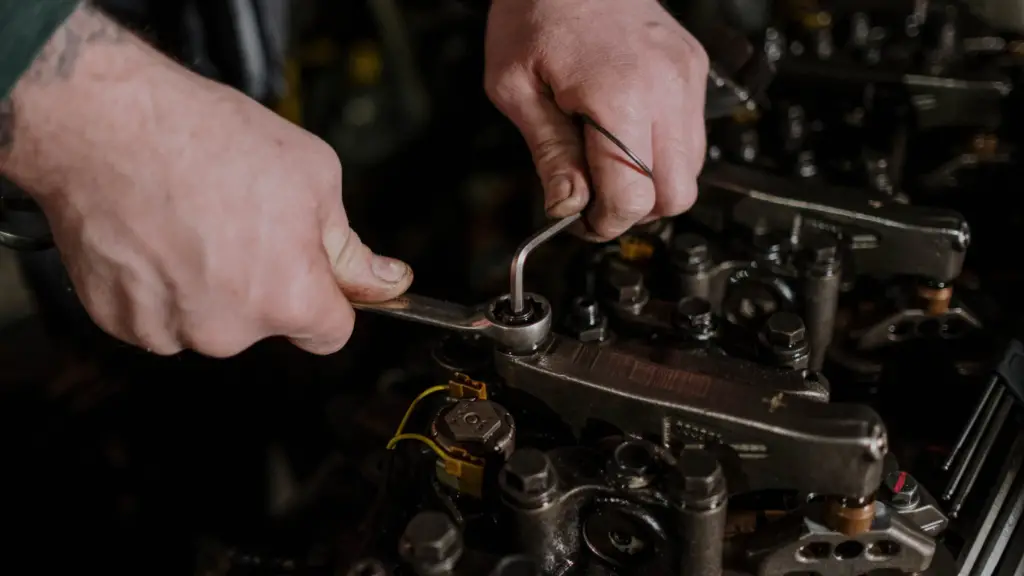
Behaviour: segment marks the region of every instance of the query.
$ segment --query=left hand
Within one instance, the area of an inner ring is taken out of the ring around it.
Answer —
[[[593,240],[610,240],[639,222],[684,213],[697,198],[696,177],[703,165],[706,147],[703,115],[709,59],[700,44],[655,0],[493,0],[488,23],[486,46],[486,89],[493,102],[520,129],[530,148],[545,190],[545,207],[551,217],[563,217],[582,211],[594,193],[595,197],[586,219]],[[653,183],[610,141],[591,128],[582,136],[571,115],[586,114],[621,140],[654,171]],[[595,190],[590,190],[588,172],[592,177]]]

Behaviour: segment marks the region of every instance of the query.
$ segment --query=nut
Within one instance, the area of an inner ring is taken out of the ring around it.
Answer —
[[[444,416],[444,421],[450,429],[453,439],[457,442],[485,442],[502,426],[502,417],[491,402],[486,400],[462,400],[455,404]]]
[[[683,329],[693,332],[703,332],[709,330],[713,322],[712,308],[710,303],[706,300],[699,297],[692,296],[681,299],[678,303],[676,309],[676,317],[678,326]]]
[[[919,487],[915,478],[906,472],[896,471],[887,475],[884,480],[884,485],[888,494],[889,500],[893,507],[900,509],[907,509],[912,508],[920,502]]]
[[[777,312],[770,317],[767,322],[765,328],[767,338],[770,343],[774,345],[789,348],[795,347],[804,341],[805,335],[805,328],[803,320],[797,315],[789,312]]]
[[[514,452],[500,473],[499,481],[504,491],[517,499],[532,499],[543,495],[554,487],[556,478],[552,463],[546,454],[538,449],[524,448]]]
[[[417,514],[407,525],[400,542],[399,552],[406,561],[424,567],[430,567],[454,563],[462,554],[462,539],[458,529],[447,515],[439,512],[428,511]]]

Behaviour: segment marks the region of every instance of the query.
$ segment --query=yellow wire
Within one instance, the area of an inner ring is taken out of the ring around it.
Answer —
[[[441,458],[446,461],[454,460],[451,456],[446,453],[443,449],[432,440],[421,434],[398,434],[389,441],[387,447],[388,450],[393,450],[397,443],[404,440],[413,440],[418,441],[426,445],[436,453]]]
[[[447,391],[449,387],[446,385],[439,385],[427,389],[422,392],[412,401],[402,419],[395,433],[395,437],[401,435],[417,404],[426,397],[432,394],[439,392]],[[391,449],[392,445],[390,442],[387,449]]]

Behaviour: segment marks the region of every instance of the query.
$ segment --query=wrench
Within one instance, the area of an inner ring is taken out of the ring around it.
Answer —
[[[510,296],[504,295],[480,306],[471,307],[414,294],[406,294],[395,299],[378,303],[353,303],[354,308],[386,315],[400,319],[462,333],[481,335],[490,339],[501,349],[514,354],[532,354],[551,334],[552,316],[550,305],[547,300],[538,295],[524,293],[523,298],[532,305],[531,313],[523,316],[521,321],[510,321],[506,314],[510,307]]]

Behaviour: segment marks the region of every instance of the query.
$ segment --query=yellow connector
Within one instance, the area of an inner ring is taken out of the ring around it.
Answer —
[[[469,399],[486,400],[488,396],[487,385],[483,382],[473,380],[465,374],[456,373],[453,379],[448,382],[448,393],[451,398],[460,399]]]

